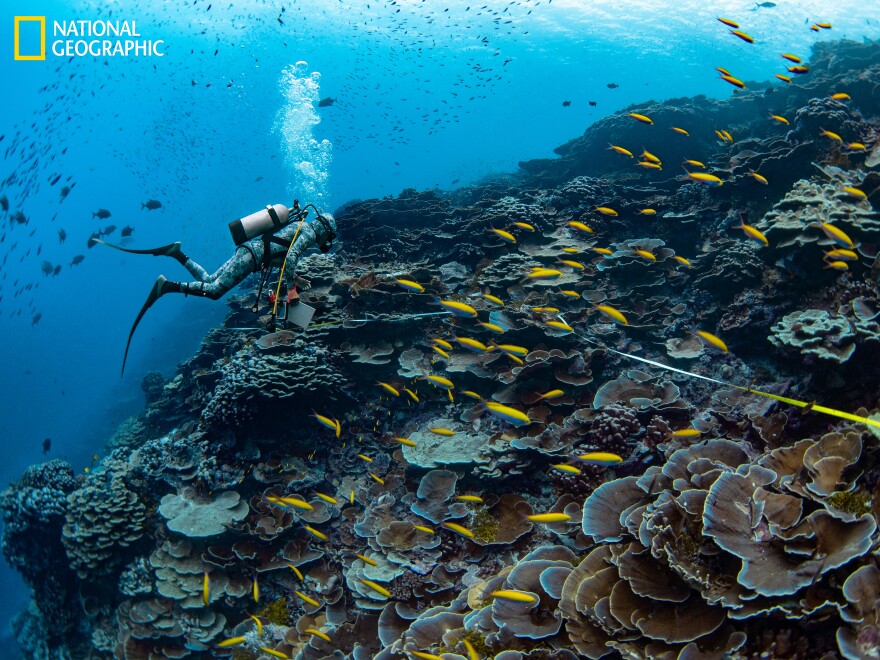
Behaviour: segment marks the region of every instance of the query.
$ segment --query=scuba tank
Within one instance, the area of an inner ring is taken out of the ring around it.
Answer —
[[[242,218],[229,222],[229,227],[234,243],[238,246],[256,237],[269,233],[274,233],[288,224],[297,214],[291,215],[291,209],[282,204],[275,204]],[[298,204],[295,204],[294,210],[298,210]]]

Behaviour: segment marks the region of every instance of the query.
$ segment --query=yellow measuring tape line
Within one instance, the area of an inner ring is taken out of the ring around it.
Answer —
[[[288,256],[290,251],[294,245],[305,219],[306,214],[304,211],[300,217],[300,221],[298,225],[295,233],[285,254],[285,257],[280,270],[279,277],[276,289],[273,310],[273,317],[277,315],[277,308],[279,300],[280,290]]]
[[[798,407],[875,427],[880,428],[880,421],[867,418],[831,408],[789,398],[748,387],[741,386],[687,371],[634,355],[619,351],[606,346],[600,342],[591,339],[575,331],[574,334],[585,341],[596,345],[615,354],[665,370],[704,380],[775,400]]]

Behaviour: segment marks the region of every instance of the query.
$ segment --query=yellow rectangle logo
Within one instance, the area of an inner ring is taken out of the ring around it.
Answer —
[[[45,26],[46,16],[14,16],[14,60],[37,61],[46,59],[46,31]],[[20,55],[20,24],[23,22],[38,22],[40,25],[40,48],[39,55]]]

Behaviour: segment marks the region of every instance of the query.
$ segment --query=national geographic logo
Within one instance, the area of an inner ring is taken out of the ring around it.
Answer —
[[[163,57],[164,40],[143,39],[134,21],[84,20],[52,21],[52,32],[51,55],[58,57]],[[14,21],[14,60],[45,60],[47,55],[46,16],[15,16]]]

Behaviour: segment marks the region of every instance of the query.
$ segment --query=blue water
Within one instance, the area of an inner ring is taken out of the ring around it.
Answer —
[[[158,273],[177,279],[184,273],[175,263],[85,246],[92,231],[110,224],[135,227],[131,247],[149,247],[181,239],[187,252],[210,269],[223,262],[233,248],[225,223],[270,203],[291,201],[295,195],[331,211],[347,200],[396,194],[406,187],[452,189],[495,173],[515,171],[519,160],[552,156],[552,150],[600,118],[636,102],[702,94],[726,98],[733,88],[718,79],[713,67],[723,66],[744,80],[768,80],[782,69],[781,51],[807,55],[816,40],[880,38],[880,1],[779,1],[774,8],[756,8],[754,2],[532,0],[511,2],[400,0],[394,2],[334,0],[172,3],[158,11],[152,2],[2,1],[0,63],[5,99],[0,105],[1,154],[17,134],[23,144],[3,157],[0,180],[15,172],[27,185],[2,186],[13,211],[22,210],[30,219],[28,226],[12,226],[4,215],[0,258],[8,256],[0,281],[0,372],[3,381],[0,480],[4,485],[42,457],[42,440],[52,438],[50,457],[65,457],[82,470],[120,422],[143,407],[140,382],[146,370],[157,369],[169,376],[225,312],[224,303],[171,297],[162,300],[140,324],[124,379],[119,372],[128,329]],[[144,38],[165,40],[165,58],[50,58],[44,62],[16,62],[11,58],[13,15],[46,15],[49,20],[107,18],[134,21]],[[0,622],[19,609],[27,594],[5,567]],[[751,46],[729,35],[716,16],[735,18],[758,42]],[[291,108],[305,103],[311,113],[285,123]],[[42,261],[63,265],[57,278],[41,273]],[[69,176],[77,185],[62,204],[58,192]],[[830,21],[835,28],[815,34],[807,28],[814,21]],[[40,285],[15,298],[15,281]],[[141,202],[161,199],[162,210],[142,211]],[[335,97],[335,105],[316,109],[314,99]],[[108,220],[91,219],[98,207],[112,211]],[[81,266],[68,267],[76,254],[86,255]],[[59,244],[59,227],[69,235]]]

